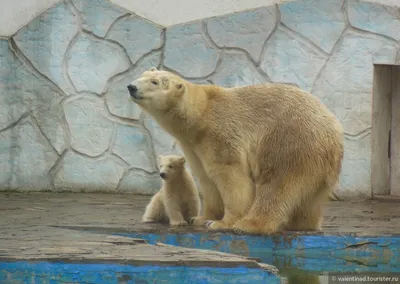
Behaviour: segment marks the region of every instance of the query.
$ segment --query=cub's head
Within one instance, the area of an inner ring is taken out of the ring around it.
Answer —
[[[144,72],[142,75],[127,86],[132,101],[151,113],[162,113],[166,112],[172,107],[176,106],[185,92],[185,81],[172,73],[165,71],[160,71],[153,67],[149,70]]]
[[[158,157],[158,165],[160,173],[160,177],[164,180],[170,180],[174,178],[178,173],[182,172],[185,166],[185,157],[181,156],[170,155],[166,156],[160,155]]]

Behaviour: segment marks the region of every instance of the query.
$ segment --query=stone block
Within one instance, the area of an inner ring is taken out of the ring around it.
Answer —
[[[124,47],[134,65],[138,59],[155,49],[159,49],[163,45],[162,32],[162,28],[148,21],[136,16],[123,17],[115,23],[106,38],[108,38],[118,42]]]
[[[218,17],[207,20],[207,26],[208,32],[213,41],[221,48],[225,47],[240,48],[248,52],[254,61],[258,61],[263,47],[266,40],[275,28],[276,24],[276,9],[274,6],[266,8],[264,7],[251,11],[247,11],[233,14],[221,17]]]
[[[8,42],[0,39],[0,129],[6,128],[17,121],[24,113],[31,112],[36,119],[40,128],[51,142],[54,148],[60,153],[66,148],[68,139],[66,125],[64,125],[62,119],[63,113],[60,107],[60,103],[62,96],[56,87],[40,77],[34,75],[12,52],[9,48]]]
[[[25,105],[23,99],[16,91],[18,87],[21,83],[20,78],[21,80],[20,74],[28,76],[24,79],[31,82],[32,78],[19,60],[17,60],[9,48],[9,44],[7,40],[0,39],[0,129],[3,129],[16,122],[22,115],[28,111],[28,109]]]
[[[104,157],[93,159],[71,152],[69,152],[64,158],[61,166],[54,178],[54,183],[57,190],[62,191],[73,191],[96,192],[115,192],[119,182],[124,172],[124,166],[109,157]]]
[[[112,24],[116,19],[122,16],[128,12],[116,5],[112,4],[106,0],[73,0],[72,2],[75,7],[81,12],[81,16],[83,20],[82,23],[83,28],[87,30],[100,37],[104,37]]]
[[[204,77],[212,73],[215,69],[218,59],[218,52],[209,46],[203,35],[202,25],[199,21],[198,23],[192,23],[168,28],[166,32],[166,40],[164,65],[169,68],[174,70],[187,77]]]
[[[340,178],[340,184],[335,193],[342,199],[358,199],[370,198],[372,193],[371,190],[371,135],[369,134],[360,137],[346,137],[345,142],[345,149],[343,163]]]
[[[399,42],[400,38],[400,8],[385,6],[378,4],[354,0],[352,1],[348,1],[348,16],[350,24],[355,27],[363,30],[387,36],[392,38]]]
[[[279,28],[269,40],[267,46],[264,52],[260,67],[263,71],[267,73],[273,82],[281,82],[294,83],[306,91],[310,91],[317,75],[325,63],[326,59],[325,57],[311,48],[306,46],[293,35],[290,34]]]
[[[37,69],[40,72],[45,75],[62,89],[65,93],[71,93],[72,91],[68,85],[65,76],[63,68],[63,62],[65,54],[74,36],[78,33],[79,29],[76,17],[65,3],[62,2],[33,20],[29,24],[18,31],[14,38],[16,44],[22,52]]]
[[[118,188],[118,192],[124,193],[145,194],[153,194],[157,193],[161,186],[161,179],[158,173],[152,174],[146,173],[142,171],[132,170],[126,175],[122,178]]]
[[[64,112],[63,108],[61,104],[61,98],[55,97],[49,97],[46,101],[46,97],[42,97],[43,104],[42,104],[33,110],[32,113],[36,120],[40,129],[42,130],[44,134],[49,140],[56,151],[60,154],[69,146],[68,126],[64,123]]]
[[[151,155],[151,148],[150,144],[151,142],[147,140],[142,131],[139,127],[131,126],[128,125],[116,124],[115,136],[113,140],[112,151],[114,153],[120,157],[124,160],[132,167],[141,169],[150,172],[154,171],[150,157]]]
[[[48,173],[57,160],[58,156],[44,136],[42,135],[37,126],[31,119],[26,118],[13,127],[1,133],[0,134],[0,186],[4,189],[9,189],[31,191],[51,190],[52,186]]]
[[[126,70],[130,67],[130,62],[123,49],[117,45],[104,41],[100,41],[91,37],[88,35],[80,35],[71,48],[70,57],[67,59],[68,73],[74,85],[79,92],[88,91],[100,94],[105,90],[108,80],[112,77]]]
[[[320,98],[328,107],[332,111],[337,115],[344,125],[345,131],[353,135],[365,130],[366,128],[371,127],[372,99],[371,92],[373,88],[373,65],[376,60],[394,65],[397,51],[396,47],[389,42],[373,36],[369,37],[350,32],[347,32],[344,36],[335,52],[328,61],[320,76],[316,81],[313,90],[313,94]]]
[[[221,64],[218,68],[215,75],[212,77],[215,84],[220,85],[226,87],[236,87],[250,85],[262,84],[267,82],[267,79],[262,75],[260,73],[255,66],[250,60],[244,53],[223,53],[222,58]]]
[[[79,152],[92,157],[101,155],[103,153],[108,149],[111,139],[113,131],[113,122],[112,122],[106,118],[106,111],[104,103],[100,98],[88,96],[84,97],[79,97],[64,104],[65,115],[71,132],[71,144],[72,148]]]
[[[305,37],[325,51],[325,52],[330,53],[335,44],[339,39],[345,27],[345,16],[342,10],[343,0],[332,0],[328,1],[322,0],[302,0],[285,3],[279,6],[281,14],[281,22],[291,29],[297,32]]]

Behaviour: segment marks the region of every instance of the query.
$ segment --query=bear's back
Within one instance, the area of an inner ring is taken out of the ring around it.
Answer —
[[[237,144],[243,144],[239,141],[250,141],[249,144],[267,143],[267,140],[272,140],[291,149],[308,148],[310,144],[318,146],[324,144],[342,144],[343,129],[339,121],[318,98],[296,87],[283,84],[272,83],[268,84],[224,89],[219,96],[214,96],[210,104],[209,130],[224,143]]]
[[[213,116],[223,116],[234,119],[240,119],[241,124],[245,121],[257,121],[260,123],[267,123],[273,121],[279,120],[287,122],[292,121],[299,124],[313,122],[314,124],[331,125],[338,128],[338,120],[318,98],[294,86],[284,84],[272,83],[266,84],[223,89],[226,91],[222,96],[216,96],[211,104]]]

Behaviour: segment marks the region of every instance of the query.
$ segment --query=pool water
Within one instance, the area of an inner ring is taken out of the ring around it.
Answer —
[[[260,262],[271,264],[279,268],[279,277],[263,269],[242,267],[228,268],[176,266],[171,267],[151,266],[135,266],[127,264],[40,262],[27,262],[23,261],[15,262],[0,261],[0,284],[29,283],[49,284],[58,283],[105,283],[109,284],[118,283],[221,283],[288,283],[292,284],[337,283],[400,283],[400,236],[365,237],[328,235],[292,235],[263,237],[259,236],[241,236],[219,233],[185,233],[173,234],[165,233],[161,234],[149,233],[122,233],[116,232],[115,235],[145,239],[149,244],[164,243],[170,245],[227,252],[259,259]],[[339,273],[356,273],[361,281],[332,281],[333,274],[340,278]],[[393,276],[392,281],[376,281],[369,282],[359,277],[371,277],[383,276]]]
[[[205,283],[269,283],[276,284],[281,283],[279,277],[260,269],[240,267],[232,268],[194,267],[176,266],[171,267],[149,266],[137,266],[118,264],[94,264],[50,262],[0,262],[0,284],[7,284],[25,283],[40,284],[75,283],[96,284],[151,283],[169,283],[173,284],[188,283]]]
[[[332,281],[326,282],[327,275],[341,273],[347,274],[355,273],[359,276],[366,275],[395,275],[399,280],[391,283],[400,283],[400,241],[400,236],[362,237],[347,235],[312,235],[260,236],[241,236],[226,234],[200,233],[164,234],[134,233],[121,233],[117,235],[144,239],[151,244],[159,242],[171,245],[203,249],[207,249],[236,254],[260,259],[263,262],[276,266],[287,283],[333,283]]]

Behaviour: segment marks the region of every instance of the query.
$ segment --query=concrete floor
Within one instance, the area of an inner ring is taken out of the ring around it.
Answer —
[[[205,229],[189,227],[176,229],[172,229],[164,225],[147,225],[139,223],[141,216],[150,197],[144,196],[104,194],[56,193],[0,193],[0,259],[57,259],[99,261],[105,260],[109,261],[137,263],[167,263],[182,262],[188,265],[202,265],[206,262],[211,265],[224,266],[241,264],[249,266],[255,266],[259,265],[254,260],[229,254],[191,249],[180,248],[163,245],[151,246],[139,240],[80,230],[86,228],[95,228],[111,232],[122,232],[159,231],[166,230],[171,232],[194,231],[205,231]],[[324,234],[341,234],[352,233],[358,235],[379,236],[384,235],[400,235],[400,203],[383,200],[354,203],[334,201],[327,203],[323,228]]]
[[[265,265],[253,259],[219,252],[169,246],[164,244],[150,245],[143,240],[105,234],[99,234],[87,231],[67,229],[63,226],[91,226],[114,230],[114,228],[129,230],[139,219],[148,198],[129,195],[91,194],[52,194],[44,193],[16,194],[0,193],[0,261],[16,261],[20,260],[37,261],[52,261],[74,263],[109,263],[138,265],[167,266],[175,265],[188,266],[234,267],[261,268],[275,274],[276,270],[273,266]]]

